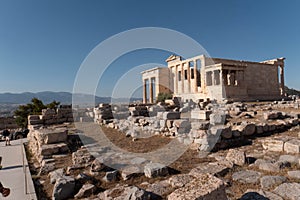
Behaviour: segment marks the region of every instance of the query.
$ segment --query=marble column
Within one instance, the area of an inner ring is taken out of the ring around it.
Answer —
[[[198,91],[198,87],[197,82],[198,82],[197,67],[197,60],[194,60],[194,87],[195,91],[193,92],[197,93]]]
[[[144,79],[143,82],[143,103],[145,103],[146,105],[147,101],[147,89],[146,80],[148,79]]]
[[[278,67],[280,67],[280,85],[281,95],[284,96],[285,96],[285,87],[284,72],[284,64],[282,64]]]
[[[153,78],[150,78],[149,81],[149,94],[150,92],[149,97],[149,102],[152,103],[153,103],[153,80],[152,82]]]

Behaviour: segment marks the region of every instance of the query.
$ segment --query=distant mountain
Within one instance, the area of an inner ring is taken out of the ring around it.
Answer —
[[[288,96],[291,95],[296,95],[300,96],[300,91],[297,90],[292,88],[285,87],[285,90]]]
[[[66,92],[56,92],[44,91],[46,92],[41,92],[33,93],[29,92],[19,93],[0,93],[0,104],[26,104],[30,102],[32,98],[37,98],[41,100],[46,104],[51,102],[55,100],[55,101],[59,101],[62,104],[71,104],[72,102],[72,93]],[[111,97],[100,97],[96,96],[95,98],[95,102],[98,103],[111,103],[112,99]],[[114,102],[128,102],[128,99],[122,98],[116,98],[118,99],[113,99],[113,101]],[[80,98],[84,99],[84,97],[91,97],[91,95],[80,94],[76,94]],[[141,100],[140,98],[133,98],[129,101],[134,101]]]

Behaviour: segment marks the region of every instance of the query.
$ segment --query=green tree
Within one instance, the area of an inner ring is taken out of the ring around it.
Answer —
[[[157,97],[157,102],[163,102],[167,99],[172,99],[172,94],[168,93],[159,93]]]
[[[60,103],[61,102],[58,102],[54,101],[46,105],[40,100],[38,98],[34,98],[30,101],[32,102],[25,105],[20,105],[16,111],[14,113],[16,117],[16,123],[23,128],[27,127],[28,123],[28,116],[31,115],[38,115],[42,113],[42,110],[47,108],[56,109]]]

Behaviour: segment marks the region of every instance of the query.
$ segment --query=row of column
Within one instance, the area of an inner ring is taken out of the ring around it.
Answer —
[[[175,75],[174,86],[175,93],[178,93],[179,74],[179,71],[181,71],[180,77],[181,83],[181,89],[182,93],[184,93],[185,85],[184,86],[185,77],[185,73],[184,64],[187,64],[187,69],[186,67],[187,73],[188,91],[189,92],[191,92],[191,73],[190,62],[183,62],[179,65],[176,65],[173,67],[170,68],[175,68]],[[194,77],[194,90],[193,92],[197,93],[198,91],[198,78],[200,78],[197,74],[197,60],[195,60],[193,61],[194,65],[193,69]]]

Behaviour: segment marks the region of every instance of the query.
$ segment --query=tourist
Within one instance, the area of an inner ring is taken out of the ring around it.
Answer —
[[[8,188],[3,187],[2,183],[0,181],[0,193],[1,193],[3,197],[7,197],[10,193],[10,189]]]
[[[10,134],[9,130],[5,129],[2,134],[5,138],[5,146],[10,145],[11,145],[10,142]]]

